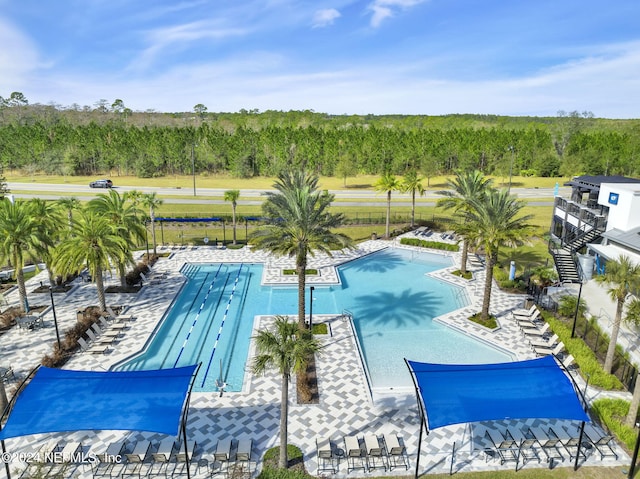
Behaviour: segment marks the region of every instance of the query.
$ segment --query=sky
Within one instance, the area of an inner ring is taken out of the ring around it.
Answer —
[[[0,96],[7,98],[13,92],[22,92],[30,103],[93,106],[102,98],[110,103],[119,98],[133,111],[186,112],[203,103],[210,112],[235,112],[245,110],[309,110],[333,114],[477,114],[555,116],[560,111],[592,112],[598,118],[640,118],[640,1],[634,0],[362,0],[0,0]]]

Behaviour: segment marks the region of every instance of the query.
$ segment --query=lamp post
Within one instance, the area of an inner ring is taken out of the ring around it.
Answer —
[[[58,349],[60,350],[62,349],[57,320],[53,295],[53,289],[51,285],[49,285],[48,289],[49,291],[52,310],[57,341]],[[41,280],[40,284],[42,288],[43,286],[43,282]]]
[[[640,423],[637,422],[635,425],[638,430],[638,436],[637,436],[631,463],[628,475],[628,479],[633,479],[633,478],[635,471],[636,463],[639,450],[640,446]]]
[[[310,306],[309,325],[309,329],[312,333],[313,329],[312,317],[313,305],[313,295],[315,287],[314,286],[310,286]]]
[[[191,157],[192,161],[192,167],[193,187],[193,192],[194,198],[196,195],[196,186],[195,165],[195,154],[194,150],[195,146],[195,143],[192,143]]]
[[[509,178],[508,193],[510,194],[511,187],[512,183],[512,174],[514,159],[514,153],[515,149],[512,145],[508,148],[511,152],[511,159],[509,173]]]

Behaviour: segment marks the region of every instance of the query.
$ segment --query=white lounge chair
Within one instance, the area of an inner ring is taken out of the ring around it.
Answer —
[[[518,308],[511,311],[515,315],[525,316],[529,316],[533,314],[537,308],[538,307],[534,304],[529,308]]]
[[[107,338],[112,338],[114,339],[118,337],[121,333],[120,331],[114,330],[103,330],[99,327],[97,323],[93,323],[91,326],[91,330],[96,334],[96,336],[106,339]]]
[[[539,356],[552,355],[557,356],[564,348],[564,344],[560,341],[556,346],[552,348],[548,347],[534,347],[534,351],[538,357]]]
[[[536,339],[530,339],[529,341],[533,349],[534,348],[553,348],[556,344],[559,338],[557,334],[553,334],[548,340]]]
[[[84,338],[80,337],[82,338],[78,338],[78,342],[83,352],[88,352],[94,354],[104,354],[109,348],[109,346],[105,344],[95,344],[89,345]]]
[[[328,471],[330,471],[335,474],[337,472],[337,468],[334,459],[333,449],[330,440],[327,436],[322,438],[316,438],[317,455],[318,469],[317,468],[318,473]]]
[[[377,435],[369,434],[364,437],[366,452],[367,466],[369,471],[382,466],[386,472],[388,464],[387,458],[384,454],[384,449],[381,445]]]
[[[134,319],[134,316],[131,314],[119,313],[121,314],[116,314],[113,309],[109,306],[107,306],[106,309],[110,319],[116,321],[126,321]]]
[[[543,337],[550,329],[550,324],[545,322],[541,327],[534,326],[532,327],[527,326],[527,327],[522,326],[521,329],[525,336]]]
[[[92,329],[88,329],[86,332],[87,335],[91,341],[92,344],[96,344],[109,345],[113,342],[115,338],[109,337],[99,338]]]
[[[400,466],[404,466],[407,471],[409,467],[408,457],[406,455],[406,450],[404,445],[400,444],[399,440],[396,434],[384,434],[383,438],[388,456],[389,460],[389,469],[391,470],[396,467]]]
[[[353,470],[362,468],[364,472],[367,472],[366,455],[365,451],[360,447],[359,440],[356,436],[345,436],[344,438],[346,458],[347,460],[347,473]]]

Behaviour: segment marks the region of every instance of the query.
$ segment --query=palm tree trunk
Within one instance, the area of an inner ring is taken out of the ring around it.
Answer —
[[[632,428],[635,426],[639,405],[640,407],[640,377],[636,377],[636,380],[633,392],[633,394],[628,413],[625,422],[627,426]]]
[[[412,201],[411,220],[411,227],[414,227],[415,223],[415,190],[413,190],[412,193]]]
[[[298,278],[298,326],[300,330],[304,330],[306,327],[305,315],[306,307],[306,299],[305,295],[306,285],[306,272],[307,260],[306,255],[299,254],[296,263],[296,267]]]
[[[233,245],[236,245],[236,205],[234,201],[232,204],[232,211],[233,231]]]
[[[23,313],[28,313],[30,310],[28,302],[25,282],[23,268],[19,267],[17,261],[14,265],[16,268],[16,280],[18,287],[21,308]]]
[[[611,373],[612,370],[615,352],[622,316],[622,312],[624,304],[624,300],[618,300],[617,302],[616,315],[612,326],[612,330],[603,368],[607,373]]]
[[[385,238],[389,239],[390,233],[390,219],[391,197],[391,191],[387,191],[387,204],[386,217],[386,221]]]
[[[288,466],[287,448],[288,428],[288,396],[289,376],[285,372],[282,377],[281,405],[280,428],[280,440],[279,463],[279,467],[285,470]]]
[[[483,302],[481,313],[481,319],[486,320],[489,316],[489,311],[491,295],[493,276],[494,256],[491,252],[487,251],[486,267],[485,269],[486,273]]]
[[[125,288],[126,286],[126,275],[125,264],[123,263],[119,263],[118,266],[118,271],[120,283],[120,287]]]
[[[97,267],[95,276],[97,291],[98,301],[100,309],[102,312],[106,311],[106,306],[104,286],[102,270]]]
[[[463,276],[466,274],[467,270],[466,268],[468,255],[468,250],[469,246],[468,241],[466,238],[463,241],[463,246],[462,251],[461,262],[460,271]]]

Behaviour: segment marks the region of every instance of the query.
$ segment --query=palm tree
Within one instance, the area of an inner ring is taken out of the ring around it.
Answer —
[[[45,235],[42,226],[42,219],[34,213],[34,204],[30,202],[18,201],[13,203],[3,198],[0,202],[0,260],[10,263],[16,269],[14,273],[18,287],[21,308],[24,313],[29,312],[29,306],[27,296],[23,269],[25,264],[25,259],[28,258],[35,262],[38,258],[38,253],[44,245],[51,246],[51,239]]]
[[[143,221],[141,218],[142,213],[133,201],[128,203],[129,197],[127,193],[121,196],[116,190],[110,190],[108,194],[99,194],[97,198],[92,199],[88,204],[88,210],[106,218],[118,227],[117,232],[125,242],[126,246],[126,254],[118,258],[116,265],[117,266],[121,287],[126,287],[126,280],[125,275],[126,266],[134,264],[131,249],[139,242],[144,241],[144,231]]]
[[[530,226],[526,223],[531,219],[531,215],[518,216],[525,204],[509,194],[505,189],[497,190],[490,188],[485,195],[474,199],[470,201],[471,208],[466,215],[468,228],[477,230],[477,242],[484,248],[486,256],[486,275],[483,302],[480,319],[485,320],[489,318],[489,311],[493,278],[493,268],[497,261],[499,250],[501,246],[517,246],[523,244],[530,234]]]
[[[447,185],[449,189],[436,192],[446,197],[437,201],[437,206],[464,215],[473,208],[472,201],[481,199],[486,194],[492,183],[491,179],[485,177],[482,172],[475,170],[476,171],[458,172],[453,180],[448,180]],[[463,238],[463,246],[462,250],[460,271],[463,276],[466,274],[466,267],[469,248],[475,228],[468,228],[468,223],[464,222],[455,228],[456,232]]]
[[[318,177],[299,170],[280,173],[274,187],[276,191],[266,193],[267,198],[262,207],[265,217],[269,218],[268,223],[251,234],[252,241],[258,249],[266,250],[277,255],[285,255],[295,258],[298,281],[298,325],[301,332],[305,330],[305,296],[307,259],[308,255],[314,255],[315,251],[321,251],[331,256],[331,249],[350,248],[354,245],[348,236],[332,231],[343,223],[342,214],[332,214],[327,211],[334,196],[317,190]],[[302,397],[308,399],[308,382],[305,374],[299,374],[297,382],[298,390]]]
[[[80,221],[74,223],[71,234],[56,246],[53,264],[54,270],[60,274],[64,275],[72,273],[79,273],[86,265],[92,277],[96,283],[99,306],[102,311],[106,311],[106,307],[103,276],[103,271],[109,269],[112,262],[118,264],[129,254],[127,242],[120,233],[121,227],[113,223],[109,218],[88,211],[81,213]]]
[[[415,224],[415,205],[416,193],[423,197],[425,189],[422,183],[423,178],[418,175],[416,171],[413,170],[406,173],[402,181],[401,188],[403,192],[410,192],[412,196],[411,226],[412,228]]]
[[[253,373],[262,375],[269,368],[274,368],[280,373],[282,382],[281,398],[279,467],[284,469],[288,467],[287,447],[288,425],[288,393],[290,376],[292,372],[305,372],[307,365],[307,358],[318,352],[320,348],[319,344],[310,333],[300,334],[297,323],[293,321],[289,322],[288,317],[275,316],[274,331],[260,330],[254,338],[257,352],[253,362]]]
[[[625,422],[626,425],[630,427],[634,427],[636,423],[638,409],[640,406],[640,380],[636,379],[632,398],[627,416]],[[627,307],[627,313],[625,319],[628,322],[633,323],[637,326],[640,322],[640,299],[634,297],[629,303]]]
[[[228,190],[224,192],[224,201],[231,201],[232,209],[233,233],[233,245],[236,245],[236,213],[237,201],[240,195],[240,191],[236,189],[232,190]]]
[[[596,275],[595,280],[600,284],[609,286],[608,293],[612,300],[616,302],[616,314],[612,326],[611,334],[603,368],[607,373],[611,373],[613,365],[615,349],[619,332],[625,302],[631,294],[638,291],[640,287],[640,265],[633,264],[628,256],[623,255],[617,260],[611,260],[606,263],[605,273],[601,275]]]
[[[40,244],[36,245],[36,250],[39,256],[46,265],[49,279],[49,283],[52,287],[55,283],[55,278],[51,266],[53,255],[53,244],[59,239],[61,232],[61,221],[59,205],[37,198],[29,200],[33,209],[32,214],[39,219],[40,225],[40,231],[43,240]]]
[[[373,186],[376,191],[387,193],[386,227],[385,230],[385,238],[389,238],[390,234],[390,221],[391,199],[391,195],[393,191],[401,190],[401,184],[400,180],[390,173],[385,173]]]
[[[153,253],[155,255],[157,254],[156,245],[155,220],[155,209],[163,204],[163,200],[157,197],[156,192],[146,194],[142,195],[140,201],[143,206],[149,208],[149,214],[152,227],[152,231]]]
[[[57,204],[62,208],[66,210],[69,228],[73,227],[72,226],[73,220],[73,211],[80,209],[81,203],[78,198],[74,197],[63,197],[56,200]]]

